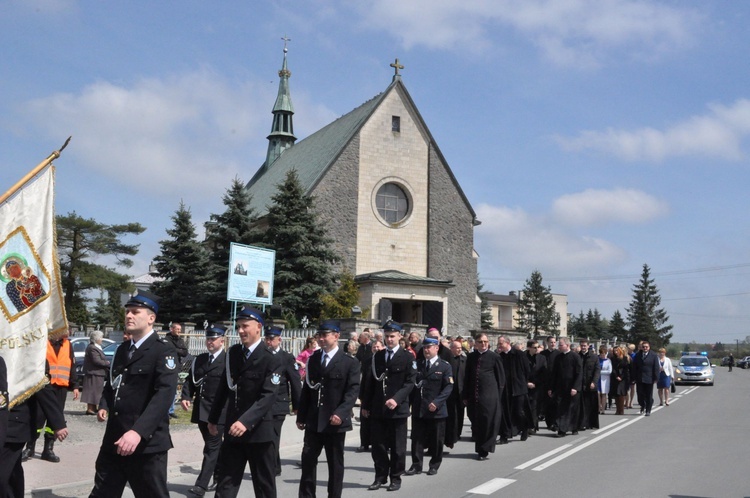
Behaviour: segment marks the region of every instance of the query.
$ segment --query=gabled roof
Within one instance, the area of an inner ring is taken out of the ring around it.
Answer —
[[[454,185],[461,196],[477,224],[476,214],[453,174],[401,79],[398,75],[393,80],[386,90],[373,98],[287,149],[270,165],[264,163],[247,184],[247,188],[252,197],[251,206],[259,217],[267,214],[267,208],[272,202],[272,198],[278,191],[277,186],[284,181],[288,172],[295,169],[304,191],[308,196],[329,168],[338,158],[347,145],[356,135],[388,94],[398,86],[416,115],[420,125],[424,130],[451,178]]]
[[[354,282],[377,282],[400,283],[415,285],[454,287],[452,280],[445,280],[428,277],[417,276],[408,274],[397,270],[386,270],[365,274],[357,275]]]

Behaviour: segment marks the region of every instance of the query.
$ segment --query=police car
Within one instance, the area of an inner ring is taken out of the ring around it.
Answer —
[[[684,352],[674,370],[674,378],[675,384],[688,384],[693,383],[714,386],[714,368],[711,364],[707,352]]]

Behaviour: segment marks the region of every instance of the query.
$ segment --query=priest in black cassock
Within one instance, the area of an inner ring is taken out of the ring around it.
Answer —
[[[527,343],[527,350],[525,355],[530,367],[529,376],[527,380],[530,411],[533,426],[530,430],[539,431],[539,421],[540,407],[545,407],[544,398],[547,398],[546,378],[548,374],[547,369],[546,357],[539,352],[539,343],[535,340],[529,340]]]
[[[530,409],[528,397],[528,379],[530,368],[528,361],[524,357],[524,353],[513,347],[507,337],[501,336],[498,340],[498,350],[506,376],[506,386],[501,399],[503,410],[500,434],[500,444],[507,444],[509,439],[519,434],[521,435],[521,441],[525,441],[528,436],[528,429],[533,426],[530,417]]]
[[[546,395],[554,382],[553,373],[553,369],[555,361],[560,352],[557,346],[556,336],[548,336],[546,339],[546,349],[539,353],[546,358],[547,370],[547,374],[544,380],[545,387],[544,392],[545,396],[541,397],[542,403],[539,409],[541,414],[544,418],[546,425],[549,430],[556,431],[557,427],[555,422],[557,411],[554,398]]]
[[[466,373],[466,363],[467,357],[463,352],[462,345],[460,340],[452,340],[450,348],[452,358],[451,363],[454,381],[453,390],[447,402],[448,416],[446,424],[445,445],[452,449],[455,443],[459,441],[462,432],[464,421],[465,407],[463,403],[462,398]]]
[[[563,437],[571,430],[573,434],[577,434],[578,414],[578,397],[582,382],[582,360],[578,354],[571,352],[569,341],[568,337],[561,337],[558,342],[560,354],[556,357],[552,372],[552,383],[547,393],[556,404],[556,413],[555,420],[558,436]]]
[[[472,433],[478,460],[486,460],[489,453],[494,452],[502,418],[501,398],[505,383],[505,375],[501,361],[498,355],[489,349],[489,341],[486,334],[480,334],[476,338],[474,351],[468,356],[466,364],[466,375],[463,393],[463,401],[466,406],[471,423]]]
[[[579,341],[580,347],[580,354],[582,361],[582,386],[580,396],[580,407],[578,427],[579,430],[592,429],[599,429],[599,420],[598,416],[599,408],[599,398],[598,387],[601,369],[598,355],[594,350],[589,348],[589,342],[586,340]]]

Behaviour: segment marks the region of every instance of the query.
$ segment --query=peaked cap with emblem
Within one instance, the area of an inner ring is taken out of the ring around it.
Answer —
[[[221,325],[211,324],[205,331],[205,337],[210,338],[223,337],[226,333],[227,328]]]
[[[403,327],[398,323],[391,320],[388,320],[383,326],[384,333],[385,332],[390,332],[395,331],[401,333],[403,333]]]
[[[139,290],[135,295],[131,296],[124,306],[125,308],[132,307],[139,307],[146,308],[156,313],[158,313],[160,297],[154,294],[144,290]]]
[[[340,322],[336,320],[326,320],[321,322],[318,328],[318,332],[320,333],[333,332],[340,333]]]
[[[237,313],[236,320],[253,320],[259,322],[261,326],[264,326],[264,318],[262,312],[256,309],[249,306],[243,306],[241,310]]]
[[[284,330],[280,327],[276,326],[267,326],[265,332],[265,336],[268,337],[278,337],[282,335],[283,331]]]

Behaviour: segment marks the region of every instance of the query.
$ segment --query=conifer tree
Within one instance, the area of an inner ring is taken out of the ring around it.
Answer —
[[[633,288],[633,298],[629,306],[627,314],[627,323],[629,327],[628,342],[636,343],[641,340],[648,340],[654,349],[668,345],[673,334],[669,331],[674,327],[666,324],[669,318],[664,308],[660,308],[661,298],[658,289],[650,275],[650,268],[644,263],[640,281]]]
[[[553,334],[559,333],[559,315],[555,310],[555,305],[550,288],[543,285],[541,272],[535,270],[526,281],[519,300],[518,315],[516,330],[536,336],[542,333]]]
[[[263,239],[266,246],[276,250],[274,286],[274,303],[282,306],[286,312],[291,312],[298,318],[307,317],[311,320],[318,318],[322,307],[321,297],[335,288],[334,276],[331,265],[338,259],[331,247],[331,241],[320,224],[314,208],[314,199],[305,195],[295,170],[291,170],[282,183],[278,185],[278,192],[274,195],[266,217],[267,225]]]
[[[493,326],[492,310],[487,298],[487,292],[483,291],[485,285],[480,283],[479,273],[477,276],[477,293],[481,300],[480,309],[480,329],[491,329]]]
[[[236,177],[222,198],[226,210],[221,214],[211,214],[210,220],[206,225],[207,237],[206,235],[207,248],[210,253],[206,300],[207,319],[211,321],[216,320],[228,320],[231,310],[231,304],[227,299],[227,289],[229,269],[230,244],[233,242],[245,245],[256,245],[261,242],[262,235],[252,227],[257,218],[251,206],[251,197],[240,180]]]
[[[205,249],[197,240],[196,228],[192,221],[190,210],[181,202],[179,208],[172,217],[173,228],[165,230],[170,238],[160,241],[161,254],[154,259],[158,273],[164,280],[154,284],[151,290],[162,298],[157,319],[163,323],[175,321],[186,321],[202,323],[206,316],[205,299],[207,285],[208,259]]]
[[[626,325],[624,320],[619,310],[616,310],[613,314],[612,318],[609,324],[608,332],[609,338],[617,338],[618,342],[626,339],[627,333]]]

